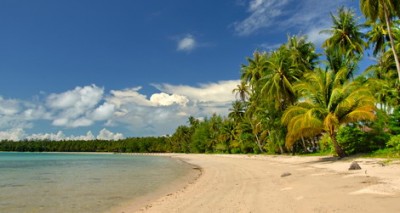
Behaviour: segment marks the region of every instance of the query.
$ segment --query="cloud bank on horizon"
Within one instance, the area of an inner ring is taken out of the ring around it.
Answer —
[[[152,85],[160,91],[148,97],[140,92],[141,87],[137,87],[120,90],[111,90],[107,94],[104,89],[93,84],[58,93],[52,93],[46,96],[43,101],[30,102],[23,100],[0,98],[0,140],[31,140],[35,139],[62,140],[71,140],[75,139],[84,140],[102,139],[107,140],[117,140],[125,137],[120,133],[113,133],[104,127],[96,137],[89,130],[85,135],[73,136],[67,136],[61,131],[54,133],[27,134],[25,130],[32,128],[36,122],[48,122],[54,127],[69,129],[99,125],[109,128],[113,128],[117,126],[123,126],[131,132],[136,133],[135,136],[143,136],[171,134],[179,124],[185,124],[188,116],[205,117],[214,113],[226,115],[230,105],[235,98],[232,91],[240,81],[232,80],[230,81],[220,81],[216,83],[202,84],[197,87],[185,85],[157,84]]]

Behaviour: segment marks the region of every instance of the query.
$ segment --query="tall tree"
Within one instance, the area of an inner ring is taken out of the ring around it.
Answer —
[[[400,64],[399,60],[395,46],[393,33],[392,30],[393,24],[392,26],[393,20],[400,17],[400,0],[360,0],[360,7],[361,11],[367,19],[368,19],[372,22],[376,22],[378,20],[381,22],[386,24],[386,28],[388,32],[389,39],[390,45],[394,59],[398,75],[398,79],[400,80]]]
[[[236,93],[236,96],[240,96],[239,97],[242,102],[245,102],[247,100],[248,96],[250,96],[249,86],[248,86],[247,82],[242,80],[240,84],[239,85],[238,84],[236,88],[232,90],[232,93]]]
[[[332,20],[332,25],[331,29],[321,31],[321,33],[326,33],[331,36],[323,43],[328,62],[328,68],[336,73],[338,73],[341,69],[345,69],[349,72],[346,75],[347,79],[353,77],[353,73],[362,57],[364,48],[366,44],[363,39],[365,36],[361,31],[362,26],[358,24],[356,19],[355,14],[352,10],[342,7],[338,9],[337,15],[331,14]]]
[[[361,25],[357,23],[357,20],[353,11],[344,7],[338,9],[337,15],[331,14],[333,24],[331,29],[322,31],[323,33],[327,33],[332,36],[324,42],[323,47],[329,49],[333,48],[337,49],[343,55],[347,57],[358,58],[363,54],[363,50],[366,45],[363,39],[365,36],[361,31]]]
[[[344,124],[366,120],[372,120],[376,117],[374,113],[375,107],[375,101],[369,89],[359,85],[357,81],[343,83],[342,79],[345,74],[330,71],[316,70],[305,75],[304,80],[297,83],[294,87],[302,97],[301,101],[290,107],[285,111],[282,117],[282,123],[287,125],[288,132],[286,136],[286,144],[289,148],[298,140],[302,137],[310,137],[315,136],[323,132],[327,133],[330,137],[333,143],[336,152],[341,158],[346,155],[336,140],[336,136],[339,126]]]

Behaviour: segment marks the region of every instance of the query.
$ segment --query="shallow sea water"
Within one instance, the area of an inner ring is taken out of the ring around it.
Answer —
[[[153,156],[104,154],[78,154],[56,153],[0,153],[0,212],[17,213],[27,212],[31,213],[36,212],[44,213],[57,212],[104,212],[121,203],[129,201],[152,192],[164,185],[170,183],[190,170],[190,166],[177,160],[165,157]]]

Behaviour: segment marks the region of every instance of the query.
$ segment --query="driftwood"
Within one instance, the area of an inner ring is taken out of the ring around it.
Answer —
[[[288,172],[285,172],[281,174],[281,178],[282,177],[290,176],[292,174]]]

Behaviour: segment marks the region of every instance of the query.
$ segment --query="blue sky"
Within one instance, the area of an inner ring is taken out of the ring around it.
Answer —
[[[185,124],[189,115],[202,117],[216,113],[225,115],[235,97],[231,92],[238,82],[241,64],[256,50],[269,50],[285,42],[288,34],[304,34],[319,47],[326,36],[318,32],[331,26],[329,12],[335,12],[337,7],[344,5],[358,9],[358,1],[346,0],[329,1],[311,0],[250,0],[198,1],[171,0],[167,1],[153,0],[78,0],[1,0],[0,8],[0,139],[46,138],[51,139],[91,139],[95,138],[110,139],[137,136],[163,135],[172,133],[178,125]]]

